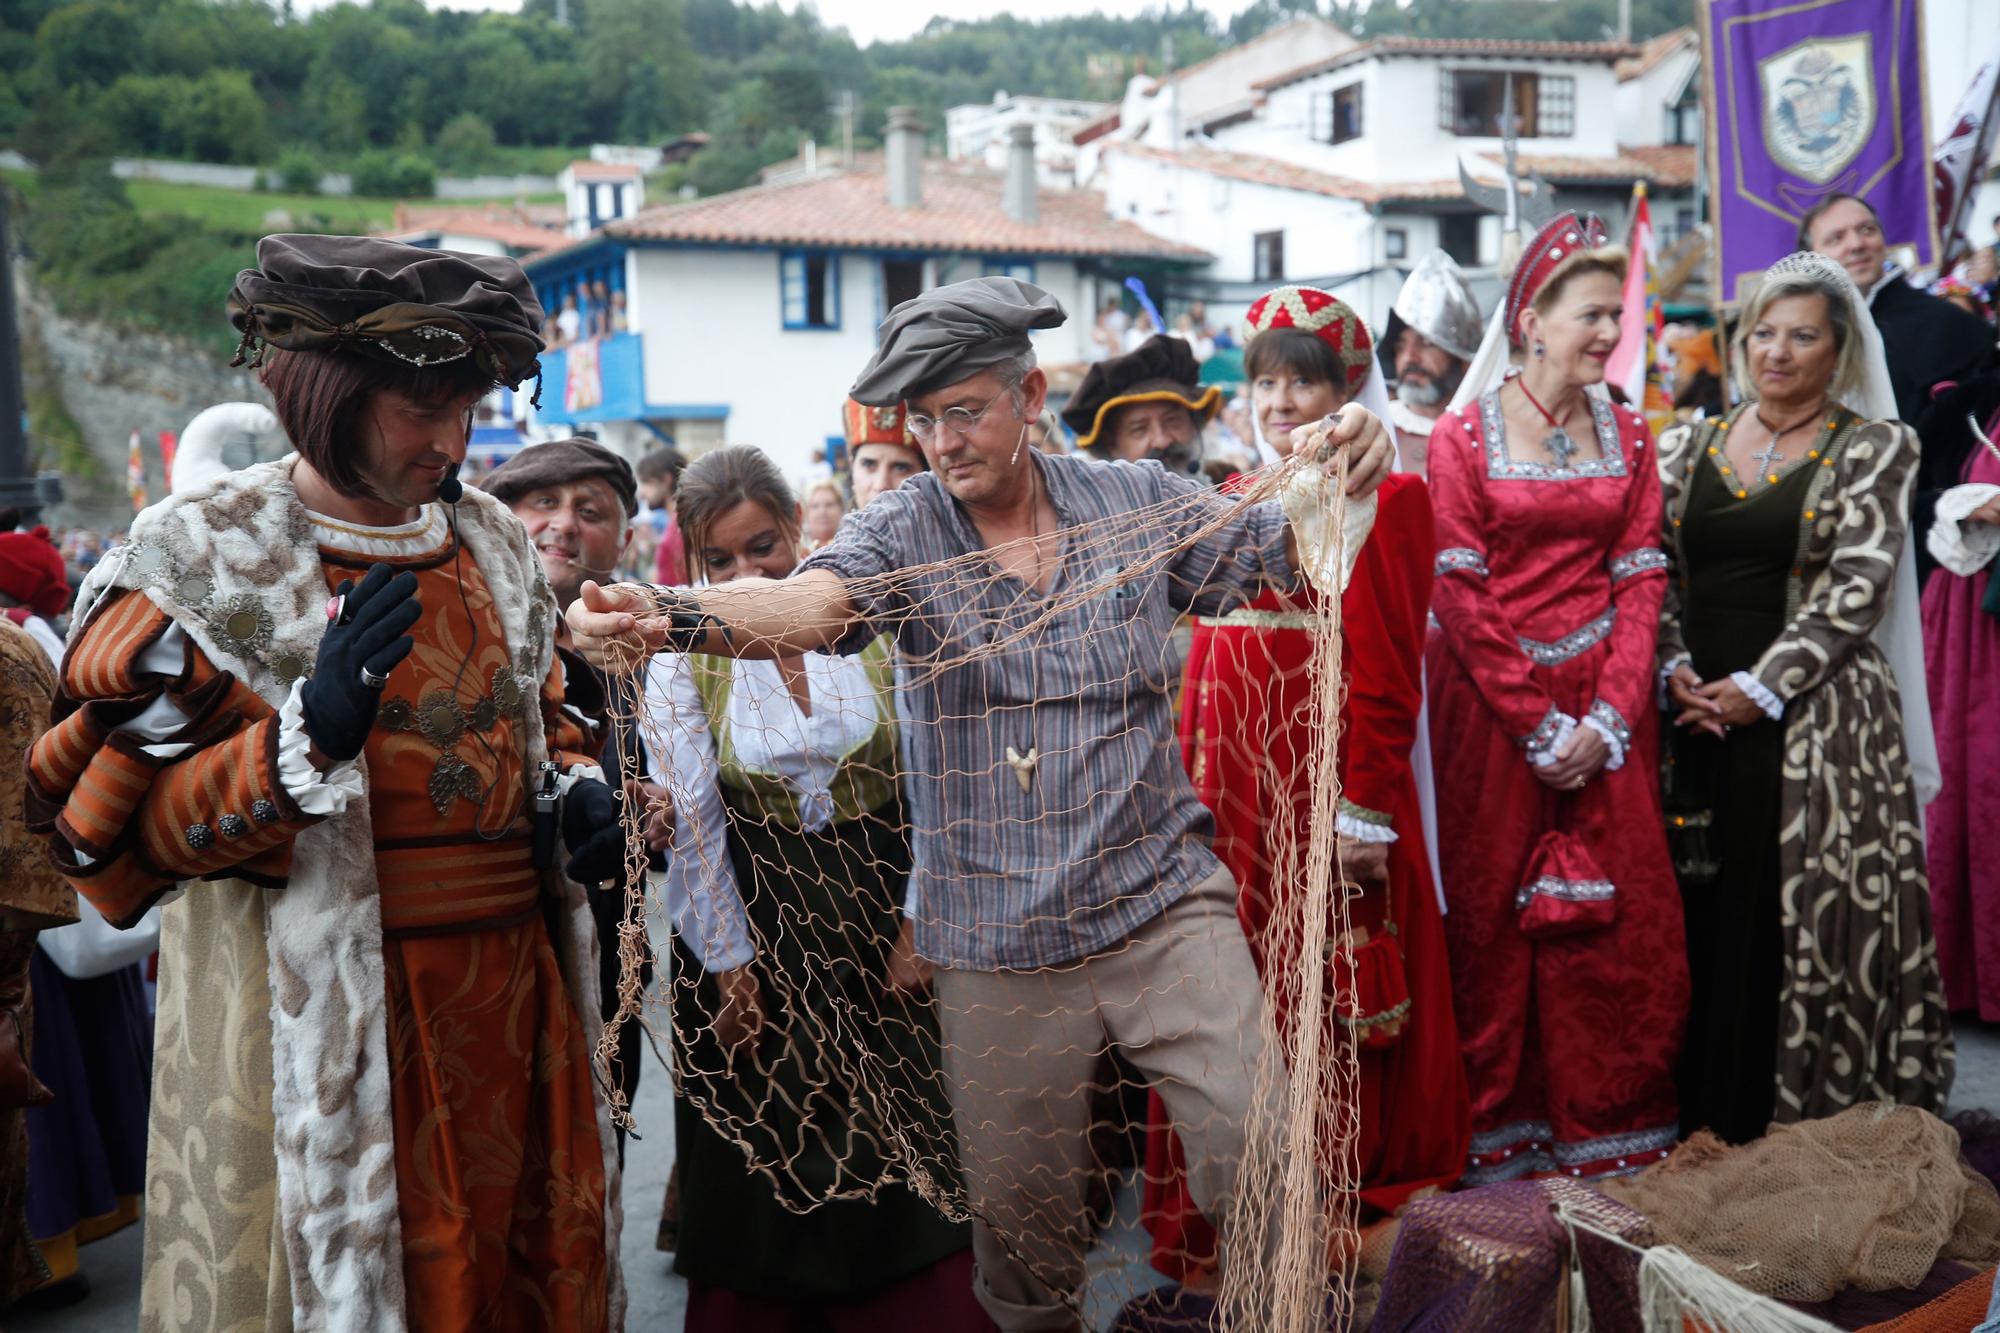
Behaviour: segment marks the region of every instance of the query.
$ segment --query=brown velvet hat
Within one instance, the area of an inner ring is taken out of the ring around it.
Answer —
[[[520,265],[512,259],[421,248],[375,237],[282,234],[264,237],[257,246],[258,267],[240,272],[227,302],[232,325],[242,334],[234,364],[260,360],[262,344],[300,352],[348,349],[422,368],[473,356],[498,382],[513,388],[539,371],[541,307]]]
[[[1145,402],[1172,401],[1186,408],[1202,425],[1211,419],[1220,405],[1221,391],[1218,386],[1199,387],[1199,366],[1187,340],[1159,333],[1130,353],[1094,362],[1062,412],[1062,420],[1076,436],[1079,449],[1093,447],[1113,414],[1123,406]]]
[[[596,477],[605,481],[617,495],[628,521],[638,512],[635,472],[625,460],[595,441],[578,438],[528,445],[488,475],[481,484],[481,489],[507,505],[528,492]]]

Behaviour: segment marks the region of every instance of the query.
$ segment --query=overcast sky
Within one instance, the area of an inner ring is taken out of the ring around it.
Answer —
[[[846,27],[860,44],[905,37],[920,29],[933,16],[973,20],[1004,12],[1036,20],[1092,10],[1119,15],[1135,15],[1160,0],[925,0],[924,4],[891,3],[886,0],[817,0],[818,11],[826,25]],[[434,7],[517,10],[520,0],[425,0]],[[1251,0],[1196,0],[1203,7],[1224,18],[1247,6]],[[295,0],[295,9],[314,9],[331,0]],[[780,0],[786,9],[794,9],[800,0]]]

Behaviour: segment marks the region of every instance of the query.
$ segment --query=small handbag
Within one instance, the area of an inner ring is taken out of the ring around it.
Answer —
[[[1334,986],[1334,1014],[1340,1025],[1352,1035],[1361,1050],[1383,1049],[1397,1044],[1408,1025],[1412,1004],[1400,940],[1393,914],[1393,896],[1388,897],[1382,930],[1372,933],[1360,925],[1350,930],[1352,973],[1343,977],[1342,954],[1335,940],[1328,940],[1325,950]],[[1391,888],[1385,881],[1382,891],[1389,896]]]
[[[1532,939],[1554,939],[1608,928],[1616,918],[1616,890],[1582,840],[1571,833],[1552,830],[1542,836],[1529,859],[1525,881],[1515,897],[1520,929]]]

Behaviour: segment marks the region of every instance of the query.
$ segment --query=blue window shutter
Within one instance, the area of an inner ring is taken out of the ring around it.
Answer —
[[[807,326],[806,269],[803,253],[787,252],[780,255],[782,325],[787,329],[799,329]]]
[[[827,321],[824,327],[837,330],[841,327],[841,254],[837,252],[826,252],[823,257],[825,267],[827,288],[826,299],[826,311]]]

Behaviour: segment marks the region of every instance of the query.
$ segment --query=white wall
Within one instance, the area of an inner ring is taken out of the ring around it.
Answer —
[[[1368,181],[1456,180],[1460,158],[1477,171],[1483,154],[1500,152],[1500,138],[1460,138],[1440,127],[1441,75],[1453,69],[1525,70],[1552,77],[1573,77],[1577,83],[1574,134],[1520,140],[1523,154],[1612,157],[1617,151],[1616,117],[1612,114],[1617,86],[1610,63],[1397,56],[1364,61],[1271,91],[1262,112],[1253,120],[1218,131],[1213,138],[1218,147],[1276,157],[1315,169]],[[1310,139],[1312,95],[1327,93],[1356,82],[1363,83],[1363,136],[1338,146]]]
[[[1652,146],[1666,143],[1666,107],[1681,90],[1686,79],[1699,63],[1699,50],[1697,46],[1663,59],[1643,75],[1619,84],[1617,90],[1616,138],[1621,145]]]
[[[833,330],[785,330],[782,323],[778,253],[758,250],[638,249],[630,252],[628,311],[635,330],[643,334],[647,399],[653,405],[723,404],[730,410],[720,438],[763,448],[795,479],[822,457],[825,439],[840,432],[840,409],[854,379],[872,355],[881,311],[878,257],[858,253],[840,256],[840,327]],[[1037,261],[1034,280],[1057,297],[1071,316],[1068,325],[1033,336],[1038,355],[1049,364],[1085,359],[1096,290],[1070,261]],[[978,259],[929,265],[927,280],[951,281],[980,276]]]
[[[1250,281],[1255,277],[1254,235],[1265,232],[1283,231],[1286,275],[1316,276],[1366,268],[1375,262],[1377,240],[1368,210],[1358,202],[1219,177],[1180,166],[1113,150],[1106,155],[1100,176],[1111,216],[1134,222],[1156,236],[1198,246],[1217,257],[1203,275],[1223,282]]]

